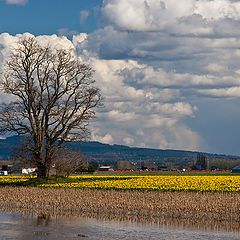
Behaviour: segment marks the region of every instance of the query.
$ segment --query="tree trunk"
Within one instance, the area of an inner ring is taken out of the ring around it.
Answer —
[[[37,178],[41,179],[45,179],[49,177],[49,172],[47,166],[43,164],[38,164],[37,169]]]

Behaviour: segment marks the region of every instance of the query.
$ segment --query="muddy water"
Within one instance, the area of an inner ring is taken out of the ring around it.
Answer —
[[[11,213],[4,213],[0,212],[0,240],[11,240],[15,239],[24,240],[61,240],[66,239],[70,240],[75,239],[98,240],[159,240],[208,240],[240,240],[240,232],[229,232],[220,230],[207,230],[195,229],[154,224],[143,224],[128,222],[106,221],[80,217],[65,218],[63,217],[52,217],[43,214],[38,216],[34,215],[26,215]]]

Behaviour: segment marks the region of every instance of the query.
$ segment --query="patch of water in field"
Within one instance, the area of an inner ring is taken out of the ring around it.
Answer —
[[[155,224],[142,224],[130,222],[107,221],[80,217],[76,218],[52,217],[44,214],[40,216],[32,215],[24,215],[12,213],[0,213],[0,240],[11,240],[15,239],[24,240],[61,240],[66,239],[70,240],[75,239],[98,240],[144,240],[193,240],[240,240],[240,232],[229,232],[221,230],[212,230],[190,229],[182,227],[178,227]]]

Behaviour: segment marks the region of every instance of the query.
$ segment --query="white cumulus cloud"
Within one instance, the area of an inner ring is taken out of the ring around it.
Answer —
[[[211,34],[214,32],[214,22],[220,20],[227,19],[240,20],[240,5],[239,1],[221,0],[216,0],[212,1],[206,0],[183,0],[179,1],[173,0],[106,0],[102,10],[105,17],[110,23],[121,29],[133,31],[166,31],[181,34],[198,34],[202,35]]]
[[[24,5],[29,1],[27,0],[4,0],[6,4],[22,5]]]

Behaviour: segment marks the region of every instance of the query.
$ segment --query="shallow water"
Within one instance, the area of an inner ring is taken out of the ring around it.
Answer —
[[[75,239],[100,240],[149,240],[147,239],[156,240],[205,240],[240,240],[240,233],[236,232],[216,231],[209,231],[198,229],[187,229],[183,227],[177,227],[152,224],[143,224],[128,222],[107,221],[87,218],[79,217],[66,218],[62,217],[51,217],[48,215],[35,216],[37,215],[24,215],[12,213],[0,213],[0,240],[11,240],[15,239],[30,240],[61,240],[66,239],[70,240]]]

